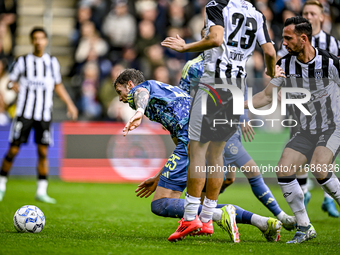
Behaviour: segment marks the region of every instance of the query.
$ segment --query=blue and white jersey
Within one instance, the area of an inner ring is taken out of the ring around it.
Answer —
[[[185,91],[186,93],[190,94],[190,88],[196,85],[203,73],[204,67],[204,57],[203,53],[197,57],[187,62],[184,67],[182,71],[181,79],[179,83],[178,87]]]
[[[134,94],[138,88],[146,88],[149,93],[149,100],[145,110],[145,115],[151,120],[159,123],[163,125],[170,133],[172,138],[173,137],[179,138],[180,136],[179,131],[188,123],[191,103],[192,100],[189,94],[177,87],[157,81],[153,80],[148,80],[134,87],[129,91],[128,98],[128,102],[131,108],[136,109],[136,106],[134,100]]]

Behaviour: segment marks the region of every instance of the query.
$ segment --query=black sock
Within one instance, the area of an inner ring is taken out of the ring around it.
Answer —
[[[38,174],[38,180],[47,180],[47,175],[44,175]]]
[[[3,170],[0,171],[0,176],[2,176],[7,177],[8,173],[9,172],[6,172]]]

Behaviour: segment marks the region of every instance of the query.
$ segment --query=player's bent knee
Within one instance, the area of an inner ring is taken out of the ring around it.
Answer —
[[[151,211],[156,215],[164,217],[178,218],[182,218],[184,213],[184,199],[168,198],[162,198],[160,199],[154,200],[151,204]]]
[[[160,216],[167,217],[166,209],[167,203],[168,198],[160,198],[162,199],[158,199],[151,202],[151,210],[155,215]]]

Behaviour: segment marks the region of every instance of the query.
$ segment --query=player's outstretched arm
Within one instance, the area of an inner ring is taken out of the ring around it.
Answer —
[[[271,103],[272,101],[272,92],[274,87],[277,87],[271,83],[269,83],[265,89],[260,92],[256,94],[252,97],[252,104],[255,109],[265,106]],[[286,78],[285,74],[283,70],[280,66],[276,65],[275,69],[275,73],[274,78],[280,78],[278,77]],[[245,101],[244,106],[247,110],[249,108],[248,105],[248,99],[247,101]],[[282,87],[279,87],[277,88],[279,89]]]
[[[276,52],[272,43],[270,42],[271,43],[266,43],[261,45],[263,51],[267,70],[266,73],[269,76],[273,78],[275,75],[276,54]]]
[[[66,104],[67,108],[67,116],[73,120],[76,120],[78,117],[78,111],[76,107],[71,99],[64,86],[61,82],[60,84],[55,85],[55,91],[56,93],[62,101]]]
[[[128,133],[128,132],[133,130],[138,127],[141,123],[143,115],[144,115],[145,109],[148,103],[149,97],[149,93],[147,89],[145,88],[138,88],[134,94],[134,102],[137,109],[136,113],[135,114],[129,121],[126,125],[123,130],[123,134],[125,137]]]
[[[181,52],[201,52],[215,47],[219,47],[223,42],[224,29],[221,25],[216,25],[209,28],[209,34],[199,41],[187,44],[185,42],[178,34],[176,37],[168,37],[162,42],[161,43],[162,46],[167,47],[176,51]]]
[[[146,198],[148,197],[156,190],[160,176],[163,170],[163,167],[156,175],[147,179],[138,185],[138,187],[135,191],[137,197],[141,197],[141,198],[145,197]]]

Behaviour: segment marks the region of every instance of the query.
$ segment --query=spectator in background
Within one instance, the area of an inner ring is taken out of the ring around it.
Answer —
[[[95,24],[96,29],[100,31],[102,22],[104,18],[107,14],[109,12],[110,8],[111,1],[105,0],[80,0],[79,6],[85,7],[89,9],[90,9],[90,18],[87,19],[90,20]]]
[[[86,21],[82,23],[81,28],[81,36],[75,55],[75,59],[77,63],[81,63],[87,60],[90,54],[94,54],[98,57],[101,57],[108,53],[108,46],[104,39],[100,38],[98,33],[96,30],[94,23],[90,21]]]
[[[81,96],[79,104],[78,104],[81,115],[86,119],[90,120],[97,119],[101,116],[101,106],[97,99],[97,94],[99,86],[99,70],[98,66],[96,62],[87,62],[84,66],[83,72],[84,78],[81,84]]]
[[[147,77],[151,77],[153,72],[155,68],[161,65],[165,65],[165,58],[163,49],[160,44],[155,44],[150,46],[145,49],[145,57],[142,61],[142,63],[141,68],[143,72]]]
[[[81,25],[87,21],[90,21],[91,19],[92,13],[91,8],[87,5],[83,5],[81,3],[77,10],[77,18],[74,30],[72,35],[70,39],[73,46],[77,46],[79,42],[81,35],[80,28],[81,30]]]
[[[193,39],[197,41],[201,39],[201,35],[202,27],[204,24],[205,8],[202,8],[200,12],[201,13],[196,14],[193,18],[191,18],[188,24],[188,26],[191,32]]]
[[[178,84],[178,82],[176,83],[171,83],[170,80],[169,76],[169,71],[167,67],[165,66],[159,66],[155,68],[153,73],[153,77],[152,79],[168,84]]]
[[[125,66],[121,64],[117,64],[112,67],[111,71],[110,76],[105,79],[99,91],[98,96],[99,101],[100,101],[103,108],[103,114],[107,119],[107,117],[113,119],[114,114],[112,112],[108,112],[108,110],[114,98],[118,96],[117,92],[115,90],[112,85],[112,81],[116,80],[116,79],[121,72],[125,70]]]
[[[12,60],[12,56],[13,46],[12,36],[10,32],[10,30],[7,24],[1,19],[0,20],[0,56],[2,57],[6,57],[8,60],[10,57],[10,61]]]
[[[169,4],[168,15],[168,25],[172,27],[176,27],[180,28],[185,26],[187,22],[185,15],[185,12],[184,7],[187,3],[187,1],[179,0],[174,0]]]
[[[0,59],[0,125],[4,125],[8,124],[9,120],[9,116],[13,118],[15,113],[15,108],[14,104],[16,99],[16,94],[13,90],[9,90],[7,89],[7,85],[10,81],[9,77],[9,73],[7,69],[7,60],[5,59]]]
[[[124,46],[125,47],[134,45],[135,40],[136,36],[136,21],[133,15],[130,14],[128,9],[127,0],[116,0],[114,7],[105,18],[102,27],[102,32],[109,40],[111,47],[110,59],[114,62],[121,57],[121,52]]]
[[[155,32],[156,32],[154,24],[151,21],[147,20],[142,20],[139,24],[138,26],[139,36],[135,46],[138,56],[142,58],[146,56],[146,54],[145,49],[150,46],[152,45],[159,44],[160,42],[160,38],[158,38],[158,37]]]
[[[17,0],[0,0],[0,20],[1,22],[6,28],[7,37],[10,37],[10,39],[6,39],[11,41],[11,47],[9,56],[12,57],[13,53],[13,48],[15,44],[15,36],[17,24]],[[11,58],[9,63],[11,63],[12,59]]]
[[[118,62],[127,68],[136,68],[140,69],[140,62],[138,56],[137,58],[137,53],[134,47],[128,47],[123,49],[122,58],[120,62]]]

